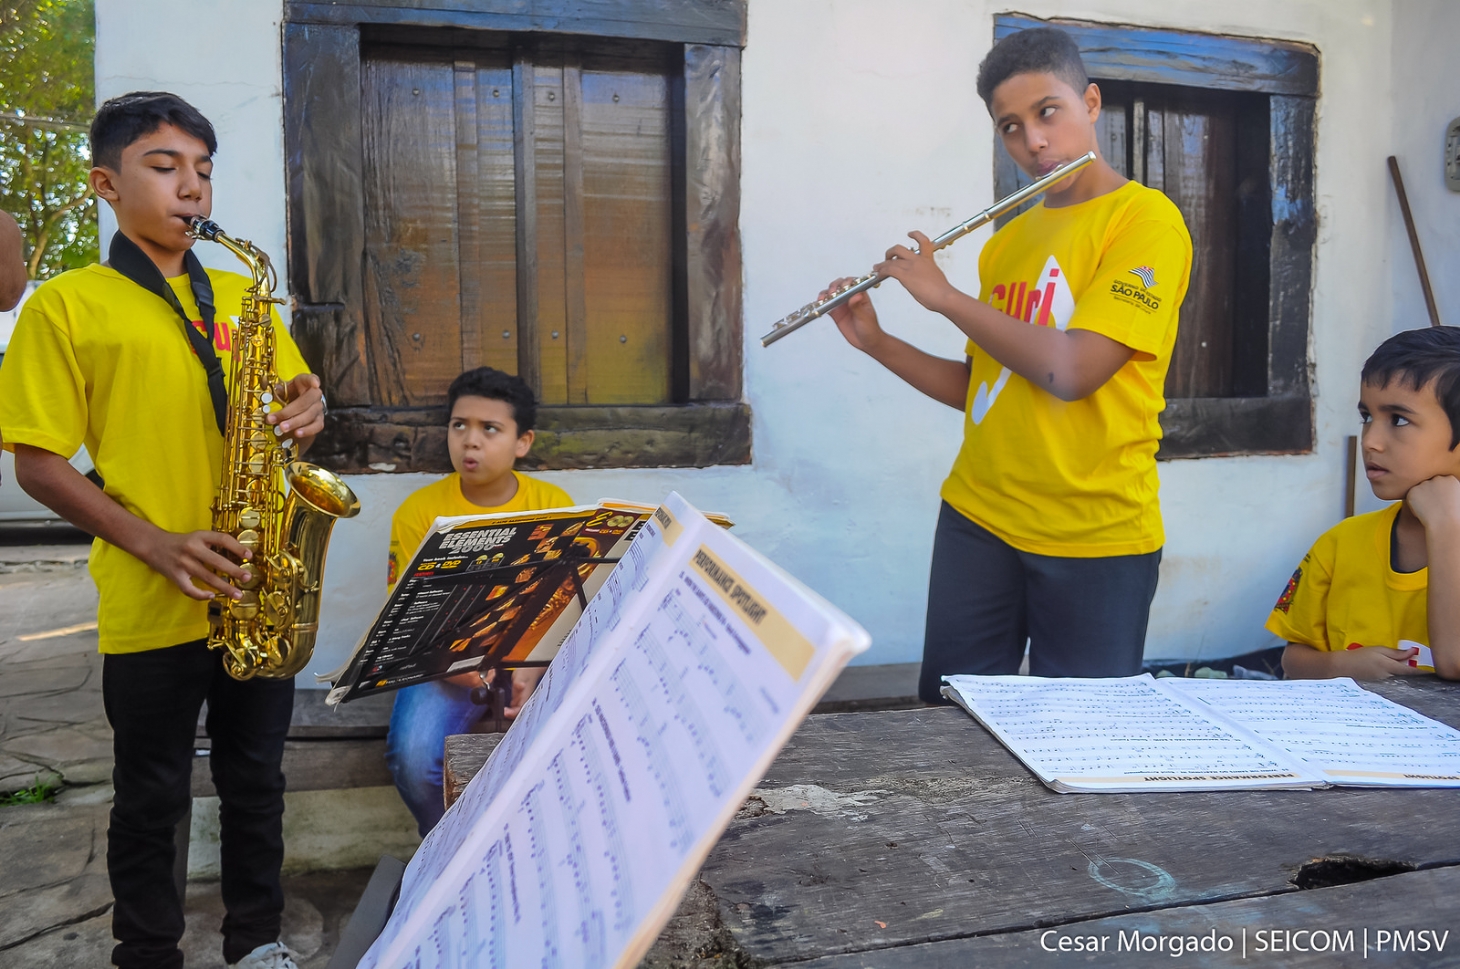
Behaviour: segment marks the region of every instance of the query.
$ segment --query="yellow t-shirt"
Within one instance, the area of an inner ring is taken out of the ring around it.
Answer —
[[[964,443],[940,494],[954,509],[1014,547],[1028,552],[1069,557],[1097,557],[1150,553],[1163,545],[1155,455],[1161,435],[1158,416],[1165,406],[1163,388],[1192,262],[1191,240],[1177,207],[1159,192],[1131,182],[1110,193],[1079,204],[1053,209],[1040,205],[1018,216],[990,239],[980,257],[981,300],[1032,325],[1091,330],[1137,351],[1106,384],[1081,401],[1065,402],[1005,368],[970,340],[971,376],[965,410]]]
[[[1391,560],[1391,533],[1402,503],[1397,502],[1387,508],[1346,519],[1323,534],[1299,564],[1265,624],[1265,628],[1282,639],[1326,651],[1341,651],[1357,645],[1400,648],[1400,641],[1429,646],[1427,610],[1428,569],[1407,573],[1394,572]]]
[[[531,511],[572,506],[574,502],[564,490],[550,483],[513,471],[518,483],[517,493],[509,501],[499,506],[487,507],[476,505],[467,500],[462,491],[459,473],[453,473],[412,493],[401,505],[393,515],[389,553],[388,585],[394,587],[401,567],[407,566],[436,517]]]
[[[94,265],[62,274],[37,289],[24,306],[0,369],[0,433],[8,450],[23,443],[69,457],[84,443],[105,485],[105,492],[130,512],[167,531],[182,533],[211,528],[211,504],[221,477],[223,450],[204,373],[174,311],[162,300],[108,267]],[[172,646],[207,636],[207,602],[189,599],[167,578],[123,550],[98,540],[93,544],[89,568],[99,591],[99,640],[102,653],[125,653]],[[217,311],[214,345],[230,386],[234,325],[248,281],[241,275],[209,269]],[[290,336],[275,316],[276,370],[285,381],[309,370]],[[191,319],[200,318],[186,275],[168,280]]]

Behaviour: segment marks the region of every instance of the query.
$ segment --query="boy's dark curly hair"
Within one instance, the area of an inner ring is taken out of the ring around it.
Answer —
[[[1365,362],[1361,376],[1362,383],[1384,388],[1397,378],[1417,391],[1434,381],[1434,391],[1449,420],[1452,431],[1451,451],[1460,443],[1460,328],[1448,326],[1431,327],[1402,331],[1384,341]]]
[[[977,77],[977,92],[991,112],[992,95],[999,85],[1014,75],[1029,73],[1047,73],[1055,75],[1070,85],[1077,95],[1082,95],[1088,86],[1089,80],[1077,44],[1068,33],[1052,26],[1022,30],[1006,37],[995,45],[980,65]]]
[[[475,396],[503,401],[511,405],[519,437],[535,428],[537,402],[533,391],[520,377],[489,367],[481,367],[464,372],[454,379],[448,390],[448,415],[461,396]]]
[[[118,170],[121,165],[121,156],[125,148],[165,124],[170,124],[203,142],[211,155],[217,151],[217,139],[211,123],[194,107],[176,95],[167,92],[137,91],[109,99],[98,109],[90,128],[90,143],[93,165]]]

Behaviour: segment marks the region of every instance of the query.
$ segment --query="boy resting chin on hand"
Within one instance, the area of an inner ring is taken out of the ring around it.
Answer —
[[[1382,343],[1363,367],[1359,405],[1365,469],[1375,496],[1396,502],[1384,510],[1349,518],[1322,535],[1295,572],[1265,625],[1268,630],[1288,641],[1282,662],[1288,678],[1350,677],[1367,680],[1434,672],[1447,679],[1460,678],[1460,328],[1441,327],[1403,332]]]

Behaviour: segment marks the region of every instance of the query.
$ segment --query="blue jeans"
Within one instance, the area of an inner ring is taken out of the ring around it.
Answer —
[[[466,733],[489,712],[489,707],[472,703],[470,689],[435,680],[400,689],[396,695],[387,740],[386,761],[401,797],[417,821],[422,838],[435,826],[445,812],[443,785],[444,740],[447,735]]]

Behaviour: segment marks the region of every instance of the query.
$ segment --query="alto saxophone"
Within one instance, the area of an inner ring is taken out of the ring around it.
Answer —
[[[291,458],[292,441],[266,422],[278,380],[270,306],[284,302],[272,296],[277,279],[267,255],[248,241],[230,238],[213,222],[194,216],[187,232],[192,238],[218,242],[246,264],[253,281],[245,293],[233,340],[231,390],[225,432],[222,479],[212,507],[212,529],[232,535],[253,554],[246,566],[251,578],[239,586],[243,595],[236,600],[220,594],[209,605],[209,647],[225,650],[224,668],[235,679],[294,677],[307,664],[316,641],[324,561],[334,521],[358,515],[360,502],[341,478],[326,469]]]

